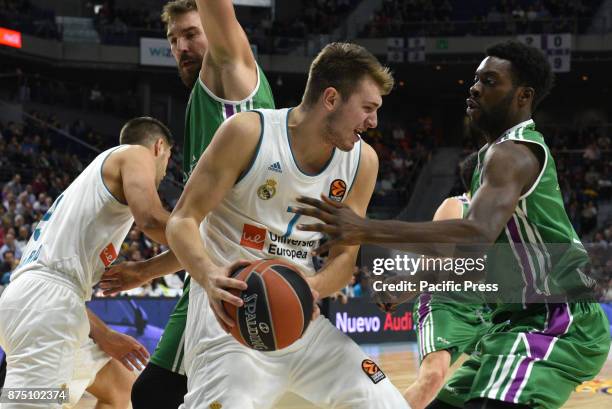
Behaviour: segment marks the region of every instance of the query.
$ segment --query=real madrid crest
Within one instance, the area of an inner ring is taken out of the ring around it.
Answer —
[[[257,193],[258,197],[263,200],[268,200],[272,198],[276,193],[276,188],[277,182],[273,179],[267,179],[265,183],[258,188]]]

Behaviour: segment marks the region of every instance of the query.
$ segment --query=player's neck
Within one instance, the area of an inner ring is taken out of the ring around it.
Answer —
[[[308,173],[318,174],[328,163],[333,154],[334,146],[325,141],[324,137],[323,118],[318,115],[315,109],[305,109],[301,104],[290,112],[288,122],[288,135],[294,157],[299,167]]]
[[[526,112],[524,113],[520,113],[506,122],[499,127],[495,129],[488,130],[484,130],[485,138],[489,144],[492,142],[503,136],[507,131],[511,129],[517,125],[530,119],[531,119],[531,113]]]

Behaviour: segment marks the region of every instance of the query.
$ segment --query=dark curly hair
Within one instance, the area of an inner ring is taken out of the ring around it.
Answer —
[[[539,104],[549,93],[552,88],[554,81],[554,75],[551,67],[545,55],[539,50],[535,48],[513,40],[510,40],[490,46],[486,51],[487,56],[500,58],[511,62],[513,74],[513,81],[516,86],[527,86],[533,88],[535,92],[532,108],[533,112]]]

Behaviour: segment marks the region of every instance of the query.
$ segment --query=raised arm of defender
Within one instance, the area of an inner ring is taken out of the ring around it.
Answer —
[[[257,66],[247,37],[235,14],[234,7],[231,0],[198,0],[197,4],[204,31],[208,39],[209,47],[204,59],[200,76],[203,82],[212,90],[214,94],[222,98],[232,100],[241,100],[247,97],[254,89],[257,83]]]
[[[330,240],[316,251],[320,253],[335,245],[344,244],[373,243],[385,243],[394,248],[435,256],[451,256],[451,254],[440,254],[434,243],[479,244],[493,243],[502,231],[515,209],[521,195],[526,192],[536,181],[541,169],[541,165],[532,150],[524,144],[508,142],[492,146],[486,156],[483,173],[483,182],[473,199],[466,219],[416,223],[394,221],[374,221],[359,216],[345,205],[336,206],[311,198],[299,199],[302,203],[313,206],[313,208],[297,208],[296,213],[312,216],[321,219],[326,224],[300,225],[297,229],[324,232],[330,236]]]

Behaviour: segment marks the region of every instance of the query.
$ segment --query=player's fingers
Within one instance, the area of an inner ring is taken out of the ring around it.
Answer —
[[[144,369],[144,368],[140,362],[132,353],[126,355],[126,358],[131,365],[136,369],[140,371],[140,370]]]
[[[308,231],[321,232],[331,236],[337,235],[338,229],[337,227],[329,224],[319,223],[314,223],[312,224],[301,224],[297,225],[297,229],[303,231]]]
[[[324,201],[318,199],[302,196],[301,196],[297,198],[298,203],[306,204],[327,213],[331,213],[335,210],[336,206],[331,206]]]
[[[230,274],[234,271],[242,267],[244,267],[250,264],[250,261],[244,259],[240,259],[240,260],[235,261],[227,268],[226,275]]]
[[[147,349],[142,345],[141,344],[139,350],[138,348],[139,353],[143,356],[145,360],[148,360],[150,357],[150,355]]]
[[[103,290],[103,295],[106,296],[112,296],[117,294],[121,292],[123,290],[120,288],[111,288]]]
[[[217,300],[220,300],[231,304],[237,307],[241,307],[243,304],[243,300],[240,298],[234,295],[229,292],[219,288],[218,290],[217,288]]]
[[[308,208],[296,206],[292,206],[287,210],[292,213],[299,214],[305,216],[316,218],[327,223],[331,223],[333,221],[333,217],[329,213],[316,208]]]
[[[235,325],[234,321],[229,317],[222,306],[218,303],[213,302],[212,307],[215,313],[215,315],[220,324],[226,332],[229,332],[231,327]]]
[[[129,371],[132,372],[134,369],[125,356],[120,359],[119,358],[119,362]]]
[[[142,365],[146,365],[149,359],[148,357],[148,353],[143,352],[142,350],[138,349],[133,352],[133,354],[136,358],[138,361],[142,363]]]
[[[319,292],[311,288],[311,292],[313,297],[313,301],[315,302],[319,299],[320,295]]]
[[[103,276],[99,283],[100,286],[107,286],[107,287],[111,286],[116,285],[121,282],[119,278],[114,276],[106,277]]]
[[[138,349],[134,349],[130,354],[131,354],[131,356],[143,365],[146,365],[148,358]]]
[[[341,202],[337,202],[332,200],[328,197],[323,194],[321,194],[321,197],[323,201],[324,202],[328,205],[333,208],[338,208],[338,209],[343,207],[343,205]]]
[[[247,286],[246,282],[232,278],[228,277],[216,277],[215,282],[216,286],[222,288],[228,288],[242,290],[246,290]]]
[[[122,287],[117,285],[118,286],[112,286],[100,287],[103,292],[104,295],[111,295],[116,294],[123,290],[123,288]]]
[[[312,317],[312,321],[316,320],[320,315],[320,309],[317,303],[315,301],[314,305]]]
[[[146,360],[148,356],[148,352],[144,346],[138,341],[137,340],[132,338],[133,345],[131,354],[132,353],[138,356],[141,356],[141,354],[145,361]]]

